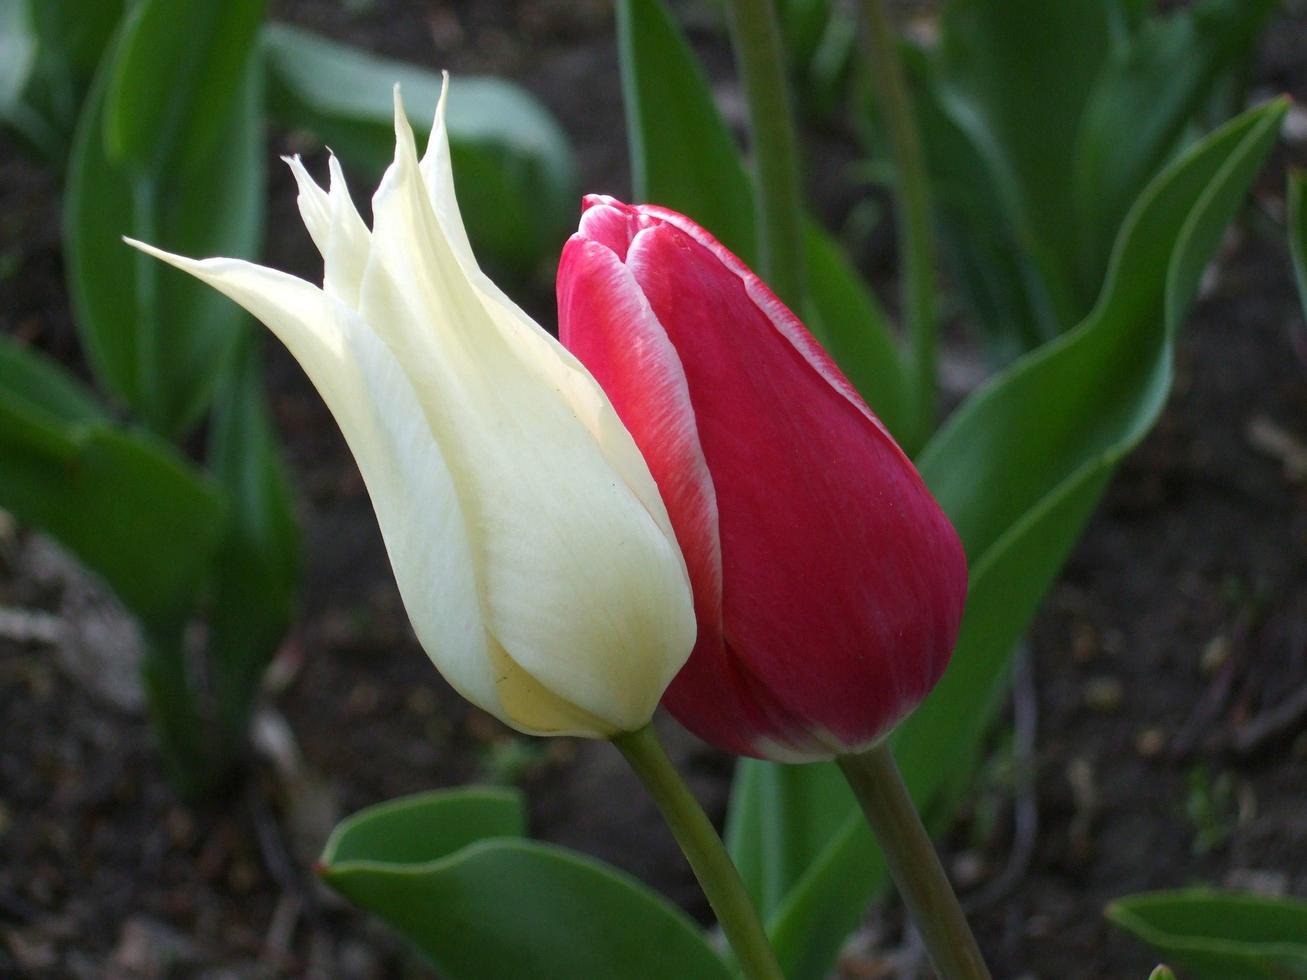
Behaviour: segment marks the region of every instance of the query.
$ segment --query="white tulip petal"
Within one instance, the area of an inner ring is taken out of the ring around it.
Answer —
[[[484,305],[489,316],[509,344],[532,350],[528,356],[540,366],[604,450],[604,454],[669,537],[674,535],[662,500],[641,453],[592,374],[560,343],[534,321],[479,268],[470,248],[456,198],[446,120],[447,100],[451,82],[446,72],[434,122],[420,169],[439,226]]]
[[[288,165],[296,181],[298,190],[297,205],[303,221],[319,253],[326,253],[330,234],[331,219],[328,196],[307,172],[298,154],[291,156],[283,156],[282,160]]]
[[[289,165],[296,180],[299,192],[297,202],[302,218],[324,262],[324,292],[353,309],[357,309],[359,289],[370,249],[370,232],[355,208],[338,161],[333,154],[329,159],[330,189],[325,193],[307,172],[298,156],[283,158]]]
[[[433,126],[430,132],[426,149],[420,164],[420,169],[433,209],[452,246],[465,268],[479,271],[462,219],[455,192],[446,120],[448,95],[450,86],[448,72],[442,72],[442,87]]]
[[[405,605],[419,639],[446,678],[465,698],[506,720],[483,623],[468,540],[451,477],[405,375],[386,346],[369,331],[354,312],[301,279],[236,259],[190,260],[129,240],[130,244],[194,276],[229,296],[272,329],[301,365],[332,412],[355,457],[371,497]]]
[[[301,214],[325,260],[324,288],[235,259],[189,260],[137,245],[228,294],[276,332],[318,387],[346,437],[369,489],[406,607],[422,644],[443,674],[465,697],[525,732],[607,737],[644,726],[693,645],[695,626],[688,576],[661,498],[635,443],[590,373],[499,290],[478,268],[459,214],[451,170],[443,91],[427,151],[421,163],[396,89],[396,155],[373,199],[375,229],[370,233],[355,209],[334,158],[328,192],[314,182],[297,159],[288,161],[299,185]]]
[[[396,114],[397,154],[374,199],[374,241],[360,299],[360,312],[382,335],[409,376],[458,486],[478,566],[487,626],[514,661],[551,691],[566,691],[570,702],[624,731],[644,724],[693,643],[694,627],[685,568],[651,476],[609,405],[613,426],[604,423],[606,401],[589,375],[558,355],[555,345],[539,327],[488,295],[480,279],[472,279],[436,215],[417,162],[412,133],[402,112]],[[615,466],[608,443],[631,448]]]

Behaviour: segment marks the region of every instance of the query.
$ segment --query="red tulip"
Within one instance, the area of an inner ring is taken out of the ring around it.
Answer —
[[[956,533],[904,453],[802,324],[740,260],[694,222],[670,210],[591,196],[562,257],[557,283],[561,341],[593,372],[645,456],[668,509],[694,588],[698,633],[694,651],[663,697],[672,714],[702,738],[730,752],[784,761],[805,761],[860,751],[873,745],[922,700],[942,675],[956,639],[966,591],[966,561]]]

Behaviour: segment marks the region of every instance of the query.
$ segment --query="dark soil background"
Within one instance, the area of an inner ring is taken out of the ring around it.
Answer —
[[[412,639],[361,481],[332,420],[297,368],[279,348],[271,351],[270,394],[297,483],[307,538],[302,619],[273,667],[252,776],[223,806],[186,807],[162,780],[132,681],[133,635],[114,605],[46,540],[0,520],[0,977],[430,977],[399,941],[316,886],[306,869],[338,817],[397,794],[477,780],[516,783],[527,791],[536,836],[583,849],[629,869],[702,918],[707,912],[687,868],[643,793],[608,745],[521,739],[453,696]],[[996,977],[1144,978],[1154,961],[1149,952],[1105,923],[1100,911],[1111,898],[1145,889],[1208,883],[1307,896],[1307,376],[1302,323],[1281,231],[1285,158],[1306,156],[1307,123],[1296,109],[1284,144],[1208,282],[1181,340],[1175,393],[1156,431],[1126,464],[1035,624],[1007,724],[997,733],[973,803],[943,846]],[[453,6],[398,1],[278,0],[273,13],[383,53],[460,73],[496,73],[521,81],[547,103],[574,140],[586,191],[629,194],[613,26],[606,0],[498,0]],[[0,136],[0,325],[81,369],[61,274],[58,181]],[[839,975],[854,978],[926,975],[894,903],[884,904],[847,948]],[[1271,26],[1258,58],[1256,94],[1307,94],[1301,41],[1307,20],[1300,8]],[[314,278],[321,268],[297,217],[290,174],[274,165],[267,263]],[[813,198],[837,227],[860,196],[840,176],[854,152],[846,134],[824,130],[808,134]],[[662,727],[695,790],[718,818],[724,810],[732,762],[667,723]],[[693,7],[686,18],[729,113],[738,116],[728,49],[709,8]],[[893,282],[892,235],[887,225],[857,243],[860,262],[877,283]],[[514,292],[544,324],[552,324],[551,267]],[[315,172],[324,169],[321,153],[280,132],[268,155],[304,149]],[[975,359],[961,342],[949,354],[960,378]],[[355,182],[360,205],[372,189]]]

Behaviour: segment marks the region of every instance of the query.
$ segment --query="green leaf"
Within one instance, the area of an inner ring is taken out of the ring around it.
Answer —
[[[1278,0],[1209,0],[1150,21],[1114,51],[1100,79],[1090,92],[1075,142],[1073,189],[1079,243],[1081,288],[1093,289],[1100,280],[1115,233],[1134,198],[1181,143],[1185,130],[1212,93],[1224,70],[1245,56]]]
[[[1149,974],[1149,980],[1176,980],[1174,972],[1168,967],[1164,965],[1159,965]]]
[[[299,567],[299,535],[289,481],[268,416],[261,369],[261,337],[250,334],[221,387],[215,402],[209,447],[211,473],[226,492],[232,518],[215,566],[215,593],[209,619],[210,629],[209,650],[214,663],[215,685],[220,717],[237,742],[242,735],[265,668],[282,640],[292,618]]]
[[[1151,4],[1137,0],[1069,0],[1065,2],[960,0],[947,6],[941,22],[941,42],[931,58],[917,52],[909,57],[945,252],[964,299],[1000,363],[1070,328],[1088,313],[1097,295],[1123,218],[1141,191],[1183,144],[1197,116],[1248,51],[1275,0],[1204,0],[1161,17],[1150,16]]]
[[[1307,172],[1300,170],[1291,170],[1288,177],[1286,205],[1290,251],[1295,280],[1303,310],[1307,315]]]
[[[917,461],[921,472],[961,535],[971,565],[971,585],[961,633],[950,668],[930,698],[894,733],[895,752],[917,805],[928,814],[947,791],[971,773],[984,735],[1002,698],[1012,650],[1093,511],[1116,466],[1153,425],[1171,385],[1173,336],[1193,297],[1201,272],[1273,143],[1287,105],[1282,99],[1248,112],[1206,139],[1165,171],[1140,198],[1122,230],[1102,295],[1092,314],[1072,332],[1020,360],[962,405]],[[772,935],[788,977],[824,976],[840,944],[885,882],[884,866],[860,814],[850,810],[840,830],[792,888],[772,922]]]
[[[662,0],[620,0],[617,9],[623,87],[635,198],[682,212],[706,228],[748,264],[756,257],[754,198],[741,156],[716,106],[702,70]],[[910,416],[908,384],[898,346],[882,308],[829,235],[811,220],[805,231],[806,274],[809,284],[809,308],[802,313],[809,327],[891,431],[899,431]]]
[[[1020,247],[1031,254],[1062,323],[1071,323],[1079,316],[1072,287],[1077,266],[1074,235],[1068,234],[1076,218],[1068,184],[1073,168],[1075,141],[1087,97],[1108,56],[1113,35],[1112,6],[1099,0],[1001,0],[957,0],[944,8],[936,67],[948,113],[985,158],[988,180],[974,180],[975,192],[997,196]]]
[[[1298,899],[1280,898],[1203,889],[1137,894],[1112,903],[1105,912],[1108,918],[1196,977],[1223,980],[1230,978],[1307,978],[1307,902]]]
[[[0,505],[21,521],[49,533],[106,581],[128,608],[148,624],[165,631],[181,623],[192,608],[224,525],[224,507],[219,493],[167,445],[143,433],[127,432],[110,422],[77,383],[53,363],[7,339],[0,342],[0,496]]]
[[[82,340],[101,386],[165,437],[179,437],[195,424],[250,321],[230,301],[189,277],[127,247],[120,239],[126,234],[187,255],[255,257],[262,238],[265,170],[259,64],[252,58],[239,75],[224,80],[235,109],[224,116],[218,151],[196,156],[185,149],[154,176],[133,176],[104,156],[105,92],[119,60],[116,47],[108,54],[82,110],[70,163],[64,213],[64,240],[69,293]]]
[[[732,975],[695,925],[681,911],[628,876],[597,861],[558,847],[518,839],[524,823],[520,799],[507,791],[480,789],[424,794],[366,810],[347,821],[332,835],[319,870],[327,882],[350,900],[380,916],[427,954],[443,975],[455,980],[507,977],[613,980],[728,980]]]
[[[749,892],[764,919],[778,911],[788,891],[825,849],[829,841],[840,831],[847,816],[856,803],[840,771],[835,766],[817,765],[790,766],[774,765],[751,759],[741,759],[737,764],[727,824],[726,844]]]
[[[566,135],[548,111],[528,92],[498,78],[461,76],[452,79],[447,115],[453,169],[460,210],[474,246],[489,263],[519,275],[530,272],[544,256],[558,250],[572,226],[579,203],[574,159]],[[421,139],[429,134],[441,88],[440,75],[414,65],[378,57],[286,24],[269,24],[262,37],[270,78],[270,108],[284,124],[313,131],[349,165],[378,176],[394,157],[393,88],[398,83],[409,119]]]
[[[662,0],[619,0],[617,7],[618,38],[629,153],[636,200],[659,204],[692,217],[751,267],[757,262],[753,193],[735,142],[714,104],[706,76]]]
[[[93,394],[55,361],[40,354],[8,336],[0,334],[0,393],[9,400],[27,402],[34,408],[64,422],[108,421],[108,416]]]
[[[508,788],[471,786],[413,794],[372,806],[350,816],[335,829],[325,847],[320,869],[329,882],[351,865],[418,865],[442,859],[479,841],[499,837],[523,837],[526,832],[526,816],[520,791]]]
[[[26,0],[0,0],[0,118],[9,118],[20,101],[36,64],[37,54],[37,38],[31,24]]]
[[[220,151],[240,86],[232,83],[243,77],[263,12],[263,0],[141,0],[132,9],[121,34],[106,95],[103,134],[106,155],[113,164],[144,172],[156,172],[162,168],[200,170],[200,161]]]
[[[1018,192],[1012,189],[1006,197],[993,191],[1004,179],[1011,181],[997,152],[976,143],[984,134],[978,123],[965,128],[954,119],[945,87],[931,61],[920,50],[904,45],[902,52],[913,92],[926,157],[942,251],[972,317],[985,334],[992,358],[1001,365],[1060,333],[1062,324],[1038,265],[1024,244],[1034,232],[1019,233],[1015,226]],[[864,140],[874,146],[880,138],[876,125],[865,129]],[[872,117],[872,102],[867,91],[863,116]]]
[[[76,82],[85,82],[94,73],[123,13],[124,0],[25,0],[31,9],[33,25],[39,41],[41,59],[53,62]]]

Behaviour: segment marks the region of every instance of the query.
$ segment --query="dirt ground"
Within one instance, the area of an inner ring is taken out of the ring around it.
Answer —
[[[0,976],[417,977],[432,975],[399,941],[319,888],[306,870],[333,821],[393,795],[476,780],[518,783],[528,792],[535,835],[594,853],[635,873],[699,916],[708,914],[688,869],[643,793],[608,745],[521,739],[462,702],[441,682],[409,632],[363,486],[334,424],[298,369],[280,349],[271,350],[270,395],[298,488],[306,540],[303,616],[275,664],[252,777],[222,806],[183,806],[161,779],[132,679],[133,635],[113,606],[47,541],[5,522],[0,533]],[[1025,666],[973,803],[943,846],[996,977],[1143,978],[1155,961],[1149,952],[1105,923],[1100,911],[1114,896],[1202,882],[1307,896],[1307,349],[1280,228],[1284,163],[1307,154],[1302,123],[1262,180],[1181,338],[1175,394],[1155,432],[1124,466],[1032,630]],[[392,55],[457,72],[495,72],[527,84],[556,114],[575,142],[585,191],[629,194],[610,4],[601,0],[478,3],[456,13],[399,1],[277,0],[275,14]],[[59,183],[0,136],[0,325],[81,369],[58,253]],[[846,978],[914,976],[916,962],[893,902],[874,909],[840,967]],[[312,278],[321,269],[295,214],[293,181],[274,165],[267,262]],[[1307,15],[1279,19],[1261,47],[1256,92],[1307,95],[1300,44]],[[666,723],[663,728],[694,789],[717,818],[724,810],[732,762]],[[815,199],[837,221],[852,203],[851,192],[826,190],[851,151],[841,132],[810,133]],[[740,111],[728,87],[729,49],[700,10],[691,31],[721,85],[727,112]],[[878,283],[892,276],[891,236],[880,232],[864,243],[859,260]],[[542,323],[552,324],[551,268],[517,294]],[[269,157],[300,148],[293,134],[276,133]]]

